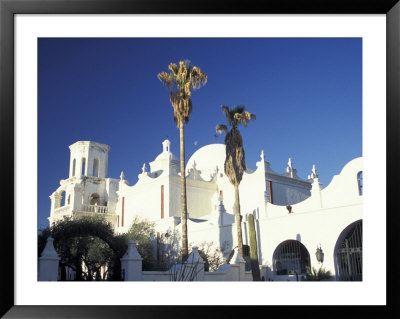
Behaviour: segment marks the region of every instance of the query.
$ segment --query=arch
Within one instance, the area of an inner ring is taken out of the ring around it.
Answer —
[[[63,189],[60,193],[60,201],[58,207],[62,207],[66,205],[67,201],[66,196],[66,191],[64,190]]]
[[[93,163],[93,169],[92,176],[97,177],[99,177],[99,160],[98,158],[94,158]]]
[[[62,258],[64,249],[58,249],[62,243],[67,246],[75,237],[80,239],[90,237],[95,237],[100,239],[106,243],[113,252],[112,263],[110,270],[110,280],[121,280],[121,267],[120,258],[122,258],[128,246],[123,237],[119,236],[115,236],[111,225],[103,219],[99,218],[82,217],[74,220],[69,219],[65,219],[56,223],[56,224],[51,227],[50,232],[51,235],[54,239],[54,246]],[[80,274],[76,271],[77,280],[81,280]]]
[[[84,176],[85,176],[85,170],[86,162],[86,158],[83,157],[82,160],[81,171],[81,175]]]
[[[334,264],[337,280],[344,281],[362,281],[362,220],[358,220],[347,226],[340,234],[336,243],[334,251]]]
[[[307,274],[307,270],[310,266],[310,255],[307,249],[303,244],[296,240],[286,240],[277,246],[273,254],[273,263],[274,271],[276,275]]]
[[[100,197],[98,193],[94,193],[89,197],[90,201],[90,205],[100,205]]]
[[[71,177],[75,176],[76,164],[76,159],[75,158],[73,159],[72,172]]]

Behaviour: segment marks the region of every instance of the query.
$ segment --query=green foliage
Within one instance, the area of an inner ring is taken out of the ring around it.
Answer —
[[[225,263],[223,256],[227,249],[228,243],[226,242],[221,246],[223,247],[215,247],[214,243],[213,241],[209,242],[204,241],[199,245],[198,250],[199,254],[205,262],[205,271],[208,272],[208,271],[212,272],[218,269],[221,265]]]
[[[248,217],[249,229],[250,253],[250,259],[251,267],[252,271],[253,281],[260,281],[260,272],[258,259],[257,246],[257,242],[255,229],[255,225],[254,216],[250,213]]]
[[[166,233],[162,234],[159,240],[159,248],[158,255],[159,253],[159,258],[156,270],[163,271],[169,270],[172,265],[179,263],[181,263],[182,259],[182,252],[181,245],[182,241],[180,232],[175,229],[169,229]]]
[[[307,267],[307,272],[306,277],[302,280],[307,281],[324,281],[331,280],[333,276],[332,275],[330,271],[321,266],[317,271],[315,267],[311,267],[313,268],[311,270],[310,267]]]
[[[54,225],[41,231],[38,236],[38,256],[39,258],[46,244],[47,238],[50,236],[54,238],[54,246],[61,259],[60,266],[67,266],[76,271],[77,280],[121,280],[121,265],[120,260],[127,250],[128,241],[132,239],[136,241],[139,252],[143,258],[143,270],[151,270],[155,263],[152,243],[155,237],[154,223],[136,218],[127,233],[119,235],[114,233],[112,225],[101,215],[87,216],[74,219],[69,218],[65,218]],[[107,272],[102,276],[100,276],[102,266],[107,265]]]
[[[156,267],[156,261],[154,257],[154,253],[153,244],[156,240],[155,229],[155,223],[151,222],[146,219],[142,219],[135,217],[131,226],[125,236],[126,244],[130,240],[134,240],[137,246],[138,252],[142,256],[143,260],[143,270],[147,271],[152,270]]]
[[[180,236],[179,232],[174,232],[170,231],[160,238],[160,253],[162,261],[158,266],[157,270],[164,271],[170,270],[171,267],[182,264],[182,256],[180,246]],[[221,246],[217,245],[212,241],[208,242],[204,241],[198,245],[198,253],[205,262],[204,269],[206,271],[216,271],[221,265],[227,263],[223,256],[228,253],[229,242],[225,241]],[[190,248],[195,244],[190,243]],[[191,254],[191,248],[188,253]]]
[[[54,246],[61,259],[60,266],[68,266],[76,271],[76,280],[82,280],[105,279],[105,276],[100,277],[100,267],[105,264],[108,268],[107,279],[112,280],[120,280],[120,259],[125,252],[127,246],[124,240],[114,234],[112,225],[100,214],[95,216],[87,216],[74,219],[66,218],[52,226],[46,234],[51,235],[54,239]]]
[[[39,258],[41,254],[45,247],[47,240],[47,239],[50,235],[50,230],[47,226],[47,228],[40,230],[39,234],[38,235],[38,256]]]
[[[82,257],[83,261],[87,268],[84,273],[86,280],[92,280],[93,276],[98,280],[104,280],[108,271],[102,276],[101,273],[101,267],[105,265],[110,265],[112,262],[113,252],[109,245],[99,238],[90,236],[83,239],[84,245],[83,253]]]
[[[203,259],[204,263],[204,271],[208,272],[217,270],[221,265],[225,263],[223,256],[224,252],[226,252],[228,246],[228,242],[224,242],[223,247],[215,247],[214,243],[213,241],[209,242],[204,241],[199,245],[198,250],[199,255]],[[182,264],[180,257],[179,262],[175,259],[175,264],[171,264],[168,269],[170,275],[171,281],[194,281],[197,279],[197,275],[203,270],[199,263],[198,259],[193,265],[189,266],[185,263]],[[188,261],[191,258],[189,253]]]

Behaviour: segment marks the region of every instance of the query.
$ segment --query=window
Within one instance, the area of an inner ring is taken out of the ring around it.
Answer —
[[[303,274],[307,274],[307,268],[310,267],[310,257],[308,252],[305,246],[298,241],[294,240],[289,240],[280,244],[276,249],[274,253],[273,258],[274,269],[278,275]]]
[[[85,176],[85,169],[86,159],[84,158],[82,158],[82,162],[81,173],[82,176]]]
[[[75,171],[76,163],[76,159],[73,160],[72,175],[70,176],[75,176]]]
[[[97,177],[99,177],[99,172],[98,168],[99,164],[99,161],[96,157],[93,162],[93,169],[92,176]]]
[[[66,191],[62,191],[60,195],[61,195],[60,201],[60,205],[59,203],[58,207],[62,207],[66,205],[67,200],[66,199]]]
[[[361,171],[357,174],[357,178],[358,186],[359,194],[360,196],[363,195],[363,172]]]

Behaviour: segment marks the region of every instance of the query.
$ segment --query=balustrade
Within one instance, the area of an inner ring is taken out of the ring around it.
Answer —
[[[54,210],[55,215],[62,215],[67,212],[70,208],[70,206],[68,205],[60,207],[59,207],[55,209]]]
[[[108,207],[106,206],[90,205],[84,204],[83,207],[83,211],[86,212],[104,213],[108,213]]]

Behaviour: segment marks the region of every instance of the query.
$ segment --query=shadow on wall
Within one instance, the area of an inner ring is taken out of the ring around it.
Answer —
[[[263,256],[262,253],[262,245],[260,229],[259,218],[259,208],[258,208],[254,211],[255,223],[257,238],[257,242],[258,254],[259,264],[262,265]]]
[[[233,248],[232,227],[234,225],[226,225],[224,226],[220,226],[219,229],[219,246],[221,250],[222,250],[224,254],[223,256],[227,261]]]

